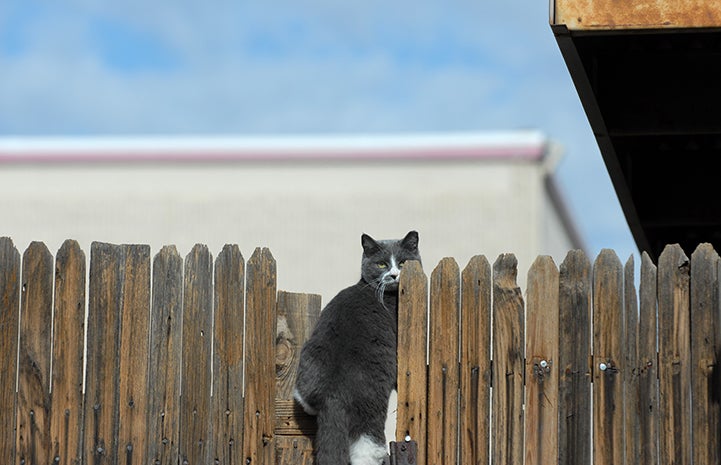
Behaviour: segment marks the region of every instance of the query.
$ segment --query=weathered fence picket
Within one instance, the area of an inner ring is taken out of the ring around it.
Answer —
[[[624,416],[623,381],[627,373],[625,363],[623,303],[623,275],[621,263],[613,251],[607,249],[602,251],[594,267],[593,338],[593,352],[594,362],[592,368],[594,386],[593,393],[593,445],[593,456],[595,464],[604,465],[622,464],[624,460]]]
[[[639,421],[640,416],[639,409],[639,400],[638,395],[639,389],[638,340],[638,328],[639,324],[637,291],[634,282],[635,263],[632,255],[624,265],[624,330],[625,340],[622,348],[624,356],[624,363],[626,367],[626,374],[623,378],[624,382],[623,389],[625,445],[625,459],[627,464],[637,464],[640,458]]]
[[[9,238],[0,238],[0,355],[0,409],[2,416],[0,427],[0,462],[11,464],[15,461],[16,397],[17,354],[18,342],[18,317],[20,302],[20,256]]]
[[[660,436],[659,441],[660,452],[659,456],[661,465],[683,465],[691,463],[691,437],[690,433],[691,421],[690,392],[690,360],[689,271],[690,263],[680,246],[667,246],[659,257],[658,272],[658,332]]]
[[[656,268],[645,253],[641,256],[639,288],[634,285],[635,264],[632,258],[623,266],[613,251],[604,250],[592,265],[583,252],[571,251],[558,268],[550,257],[539,257],[528,272],[526,301],[516,283],[517,267],[514,255],[500,255],[491,268],[485,256],[474,256],[462,272],[453,258],[443,259],[428,279],[417,261],[406,264],[399,283],[398,390],[397,424],[392,464],[464,465],[539,464],[652,464],[717,463],[721,458],[718,347],[721,342],[719,279],[721,259],[709,245],[700,245],[689,259],[678,246],[667,246]],[[291,399],[299,355],[320,314],[320,296],[276,291],[276,262],[268,249],[257,249],[246,263],[237,246],[226,245],[215,260],[206,246],[198,245],[183,260],[173,247],[164,247],[153,259],[147,246],[92,243],[89,265],[77,242],[66,240],[54,259],[43,243],[32,243],[21,257],[9,238],[0,238],[0,434],[0,462],[12,464],[121,464],[186,465],[224,464],[311,465],[315,422]]]
[[[206,246],[196,245],[185,259],[182,328],[181,384],[180,409],[180,434],[179,449],[180,461],[189,465],[201,465],[209,462],[211,425],[210,410],[211,384],[211,349],[213,314],[212,271],[212,258]]]
[[[691,373],[692,417],[693,445],[692,462],[696,464],[707,464],[721,463],[721,455],[719,450],[721,427],[719,416],[721,408],[718,392],[721,386],[714,385],[713,370],[717,363],[716,357],[719,346],[719,311],[718,276],[719,256],[709,244],[703,244],[691,255],[690,284],[690,309]]]
[[[509,253],[499,256],[493,267],[493,369],[492,384],[493,388],[492,449],[491,464],[496,465],[522,465],[524,458],[524,446],[523,437],[524,431],[523,392],[525,335],[524,334],[524,305],[520,288],[516,285],[517,269],[517,258]]]
[[[491,316],[491,284],[492,276],[489,261],[483,256],[474,256],[462,272],[461,305],[461,338],[460,371],[461,392],[459,409],[460,447],[459,464],[487,464],[489,459],[491,358],[490,350]]]
[[[400,278],[399,289],[398,327],[408,329],[398,333],[398,375],[396,437],[400,439],[411,438],[420,444],[426,444],[427,420],[426,422],[428,385],[426,360],[428,305],[427,301],[428,289],[427,278],[419,262],[413,261],[406,264]],[[426,446],[417,451],[417,465],[426,465]]]
[[[246,353],[246,367],[245,402],[243,456],[247,465],[275,463],[275,442],[274,438],[275,408],[275,377],[274,362],[275,358],[276,326],[275,306],[276,298],[276,264],[268,248],[257,248],[249,260],[247,268],[247,291],[246,346],[253,349]]]
[[[17,411],[16,453],[19,461],[27,463],[48,463],[52,462],[51,453],[50,417],[51,413],[50,388],[51,339],[53,281],[53,257],[44,244],[34,241],[24,253],[22,265],[22,286],[20,324]]]
[[[525,441],[536,446],[526,448],[525,465],[541,465],[555,462],[558,457],[558,368],[554,365],[558,364],[559,318],[559,272],[551,257],[543,256],[536,259],[528,274],[526,325],[526,404]]]
[[[559,267],[559,315],[558,360],[557,367],[559,379],[559,410],[558,439],[559,465],[570,465],[591,463],[591,376],[589,362],[590,358],[592,290],[590,262],[582,251],[571,251]]]
[[[244,259],[238,247],[233,245],[226,245],[215,261],[214,278],[213,371],[213,389],[210,414],[213,438],[210,463],[216,462],[231,465],[239,465],[245,462],[242,457],[243,419],[243,350],[245,313],[244,309]]]
[[[151,381],[148,385],[148,459],[154,465],[173,465],[178,463],[180,426],[179,419],[181,344],[181,326],[183,283],[183,261],[174,247],[166,246],[154,257],[153,266],[152,303],[150,321],[150,351],[149,370],[151,374]]]
[[[638,377],[638,406],[639,420],[638,440],[640,446],[638,464],[643,465],[654,465],[658,463],[658,434],[659,430],[658,415],[659,410],[658,389],[657,327],[657,271],[648,254],[644,253],[641,261],[639,291],[639,325],[637,345]]]
[[[427,429],[435,433],[426,437],[427,450],[426,459],[428,464],[451,464],[457,461],[458,394],[459,384],[458,362],[460,286],[459,267],[453,258],[444,258],[431,274],[430,295],[430,311],[429,322],[430,328],[428,378],[428,402]]]
[[[86,274],[85,255],[76,241],[65,241],[56,256],[55,283],[52,376],[51,414],[50,431],[52,442],[52,458],[60,463],[69,464],[81,464],[82,448],[84,343],[86,299]]]

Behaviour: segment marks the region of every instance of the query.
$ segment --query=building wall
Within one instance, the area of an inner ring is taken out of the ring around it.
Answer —
[[[279,288],[291,291],[321,293],[324,303],[340,289],[359,279],[360,236],[363,231],[377,238],[401,238],[409,229],[418,229],[425,271],[429,275],[441,257],[454,256],[462,269],[474,254],[485,254],[492,264],[500,253],[515,252],[519,261],[519,282],[524,284],[526,271],[538,253],[561,254],[573,246],[542,184],[546,172],[539,160],[469,160],[444,162],[436,160],[348,160],[340,162],[297,161],[285,162],[86,164],[8,164],[0,168],[1,235],[12,237],[21,253],[31,240],[43,240],[54,254],[65,238],[76,238],[89,256],[91,241],[150,244],[154,254],[165,244],[175,244],[184,256],[196,242],[206,243],[215,256],[225,243],[237,243],[247,260],[257,245],[270,247],[278,263]]]

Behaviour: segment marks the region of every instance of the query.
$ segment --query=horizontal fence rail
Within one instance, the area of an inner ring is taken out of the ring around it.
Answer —
[[[688,258],[678,246],[667,246],[656,267],[644,253],[637,273],[633,257],[623,264],[612,250],[603,250],[593,263],[581,251],[571,251],[558,267],[549,256],[538,257],[529,270],[525,294],[517,285],[517,261],[512,254],[501,255],[492,264],[483,256],[474,256],[462,271],[453,258],[443,259],[428,277],[417,262],[405,266],[399,287],[398,396],[396,436],[391,463],[444,464],[721,464],[721,381],[717,364],[721,312],[718,293],[719,255],[704,243]],[[299,353],[320,315],[321,296],[276,291],[276,262],[268,249],[258,248],[246,262],[237,246],[227,245],[214,259],[207,247],[197,244],[184,259],[170,246],[151,256],[149,246],[92,243],[89,261],[75,241],[66,241],[54,257],[43,243],[33,242],[21,256],[9,238],[0,239],[0,464],[150,464],[154,465],[259,464],[311,464],[315,423],[292,399]]]

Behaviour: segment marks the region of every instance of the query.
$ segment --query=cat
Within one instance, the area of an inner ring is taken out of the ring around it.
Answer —
[[[385,423],[390,393],[396,386],[397,358],[397,321],[398,287],[401,269],[407,260],[421,260],[418,248],[418,232],[412,230],[401,240],[376,240],[365,234],[361,235],[362,254],[360,282],[341,291],[326,305],[310,338],[302,348],[294,397],[307,413],[317,417],[317,433],[314,446],[316,465],[379,465],[386,458],[385,435]]]

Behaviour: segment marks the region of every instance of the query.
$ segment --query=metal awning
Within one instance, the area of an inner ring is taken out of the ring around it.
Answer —
[[[692,0],[681,2],[669,0],[640,0],[629,2],[614,0],[551,0],[551,26],[594,133],[632,233],[639,249],[657,257],[666,243],[680,243],[688,254],[701,242],[711,242],[717,250],[721,250],[721,3],[717,0]]]

